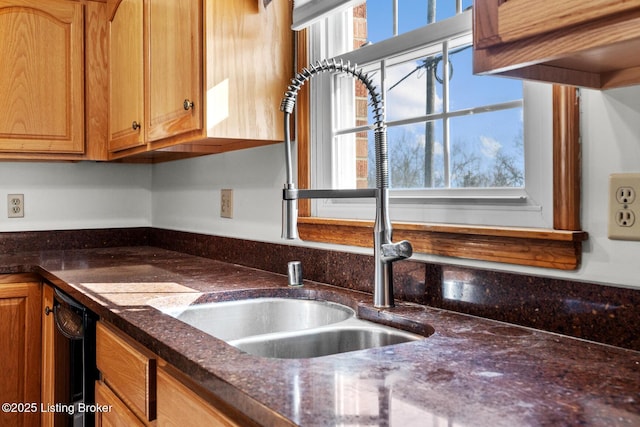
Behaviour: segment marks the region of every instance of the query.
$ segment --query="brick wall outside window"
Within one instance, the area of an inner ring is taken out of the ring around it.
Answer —
[[[369,185],[367,183],[368,171],[368,143],[367,132],[360,132],[356,134],[356,184],[357,188],[365,188]],[[365,43],[367,39],[366,3],[353,8],[353,31],[354,49],[356,49]],[[367,125],[368,93],[364,85],[358,82],[355,87],[356,117],[356,126]]]

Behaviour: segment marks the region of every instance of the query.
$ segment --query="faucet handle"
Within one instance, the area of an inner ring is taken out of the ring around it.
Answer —
[[[412,245],[409,241],[405,240],[395,243],[382,244],[382,253],[383,257],[390,261],[395,261],[405,259],[411,257],[413,253]]]

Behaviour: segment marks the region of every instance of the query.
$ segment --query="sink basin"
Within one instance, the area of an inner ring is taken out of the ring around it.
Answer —
[[[397,330],[380,326],[373,327],[359,326],[354,326],[335,329],[326,329],[285,336],[259,338],[230,343],[242,350],[251,354],[264,357],[289,359],[300,358],[309,358],[398,344],[417,340],[423,337]]]
[[[168,314],[202,331],[222,340],[229,341],[251,336],[288,331],[296,331],[320,327],[340,322],[355,316],[355,312],[351,308],[341,305],[324,301],[278,298],[256,298],[234,301],[218,302],[194,305],[163,310]]]
[[[233,301],[217,302],[166,308],[160,309],[165,313],[208,334],[225,341],[239,349],[253,355],[265,357],[291,359],[296,358],[310,358],[397,344],[423,339],[425,337],[357,318],[355,311],[346,306],[326,301],[285,298],[254,298]]]

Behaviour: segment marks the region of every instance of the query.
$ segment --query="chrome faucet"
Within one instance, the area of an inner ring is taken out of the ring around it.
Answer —
[[[281,103],[280,110],[284,112],[285,157],[286,165],[286,181],[283,192],[282,237],[288,239],[298,239],[297,222],[298,212],[297,199],[362,198],[376,198],[376,214],[374,228],[374,305],[380,309],[394,306],[392,262],[408,258],[413,254],[411,244],[407,241],[392,243],[392,228],[389,216],[389,194],[387,133],[384,121],[384,108],[383,101],[369,76],[355,66],[333,59],[315,62],[294,76]],[[322,72],[345,73],[351,75],[364,84],[369,93],[374,116],[374,126],[376,169],[376,189],[329,189],[325,190],[303,189],[296,189],[293,179],[291,139],[290,134],[290,118],[295,106],[297,94],[303,84],[312,77]]]

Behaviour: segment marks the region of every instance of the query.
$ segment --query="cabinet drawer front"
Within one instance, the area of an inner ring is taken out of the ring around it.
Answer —
[[[220,411],[212,406],[170,374],[162,369],[158,369],[158,398],[159,402],[158,419],[158,425],[179,427],[187,425],[195,426],[235,427],[239,426]]]
[[[119,426],[144,427],[144,423],[139,420],[135,415],[111,390],[107,385],[100,381],[96,381],[95,386],[95,396],[96,404],[102,406],[107,405],[111,408],[103,412],[96,412],[96,427]]]
[[[137,415],[144,419],[153,420],[156,416],[156,360],[154,355],[129,339],[125,338],[103,323],[99,322],[96,329],[96,360],[98,369],[101,373],[104,381]]]

